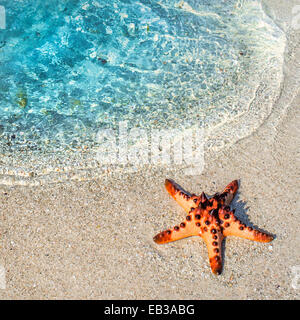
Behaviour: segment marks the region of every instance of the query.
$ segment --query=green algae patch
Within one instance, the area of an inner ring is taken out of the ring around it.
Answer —
[[[81,106],[81,101],[77,99],[74,99],[72,102],[73,107],[80,106]]]
[[[28,104],[28,99],[26,91],[22,90],[19,90],[17,94],[16,95],[16,102],[22,109],[26,108],[26,107]]]

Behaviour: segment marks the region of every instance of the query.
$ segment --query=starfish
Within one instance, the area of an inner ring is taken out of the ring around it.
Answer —
[[[174,241],[191,236],[198,236],[202,237],[206,244],[208,249],[209,260],[212,272],[219,275],[222,271],[222,242],[225,237],[230,236],[235,236],[259,242],[269,242],[273,240],[274,236],[258,230],[241,222],[235,215],[235,210],[230,210],[229,206],[235,195],[238,189],[238,182],[235,180],[228,184],[221,194],[217,193],[209,199],[204,192],[199,196],[190,193],[186,191],[173,181],[166,179],[165,186],[168,192],[187,213],[186,219],[181,223],[171,229],[165,230],[158,234],[153,238],[156,243],[162,244]]]

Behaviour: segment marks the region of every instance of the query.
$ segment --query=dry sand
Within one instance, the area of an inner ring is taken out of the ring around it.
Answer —
[[[296,95],[289,106],[290,88],[299,87],[300,77],[299,30],[291,30],[291,9],[298,1],[267,1],[269,15],[275,15],[280,26],[290,33],[289,40],[290,46],[286,56],[286,79],[282,89],[282,94],[269,118],[254,134],[217,154],[206,154],[204,172],[198,176],[187,176],[180,170],[162,169],[117,175],[111,175],[92,181],[51,184],[38,187],[0,186],[0,264],[6,269],[6,289],[0,289],[0,299],[226,299],[300,299],[300,273],[297,287],[292,285],[296,278],[292,271],[293,266],[300,266],[299,197],[300,94]],[[240,218],[276,235],[276,239],[272,243],[265,244],[232,237],[225,240],[225,259],[223,274],[215,277],[210,270],[205,244],[200,238],[194,237],[163,245],[154,244],[152,238],[156,233],[181,221],[185,216],[184,212],[167,193],[164,188],[165,177],[172,178],[189,191],[199,193],[203,190],[210,194],[220,190],[233,179],[240,179],[240,190],[233,204]]]

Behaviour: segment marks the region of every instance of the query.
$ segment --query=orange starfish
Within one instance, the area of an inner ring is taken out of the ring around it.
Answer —
[[[158,234],[153,238],[156,243],[161,244],[166,243],[188,237],[197,235],[203,238],[207,246],[209,259],[212,272],[216,274],[221,274],[222,268],[222,241],[227,236],[236,236],[255,241],[264,242],[269,242],[273,240],[273,236],[255,229],[242,223],[234,214],[235,210],[231,211],[229,206],[237,191],[238,187],[238,183],[236,180],[231,182],[224,190],[221,194],[216,193],[212,198],[208,199],[204,192],[199,196],[189,193],[184,190],[177,184],[173,181],[166,179],[165,186],[169,193],[188,214],[183,222],[171,229],[166,230]]]

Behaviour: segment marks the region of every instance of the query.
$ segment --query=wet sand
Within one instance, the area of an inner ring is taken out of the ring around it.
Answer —
[[[134,173],[111,174],[95,180],[50,184],[38,187],[0,186],[0,265],[4,266],[6,273],[6,289],[0,289],[0,299],[300,299],[300,278],[298,286],[292,285],[295,278],[292,268],[300,265],[299,206],[299,196],[300,94],[295,95],[291,104],[287,104],[293,86],[299,88],[300,54],[299,50],[300,30],[291,29],[291,9],[297,2],[267,1],[269,15],[275,15],[280,26],[289,32],[290,45],[286,54],[285,81],[282,87],[282,93],[267,121],[251,136],[216,154],[206,154],[203,174],[196,176],[186,176],[183,170],[166,168],[139,171]],[[240,187],[238,194],[232,205],[236,210],[236,214],[244,221],[276,235],[272,243],[258,243],[232,237],[225,239],[224,269],[222,275],[216,276],[211,273],[205,243],[198,236],[163,245],[156,245],[151,238],[158,232],[176,224],[184,219],[185,213],[168,194],[164,188],[164,178],[172,178],[190,192],[199,193],[205,191],[209,195],[221,190],[232,180],[239,179]]]

